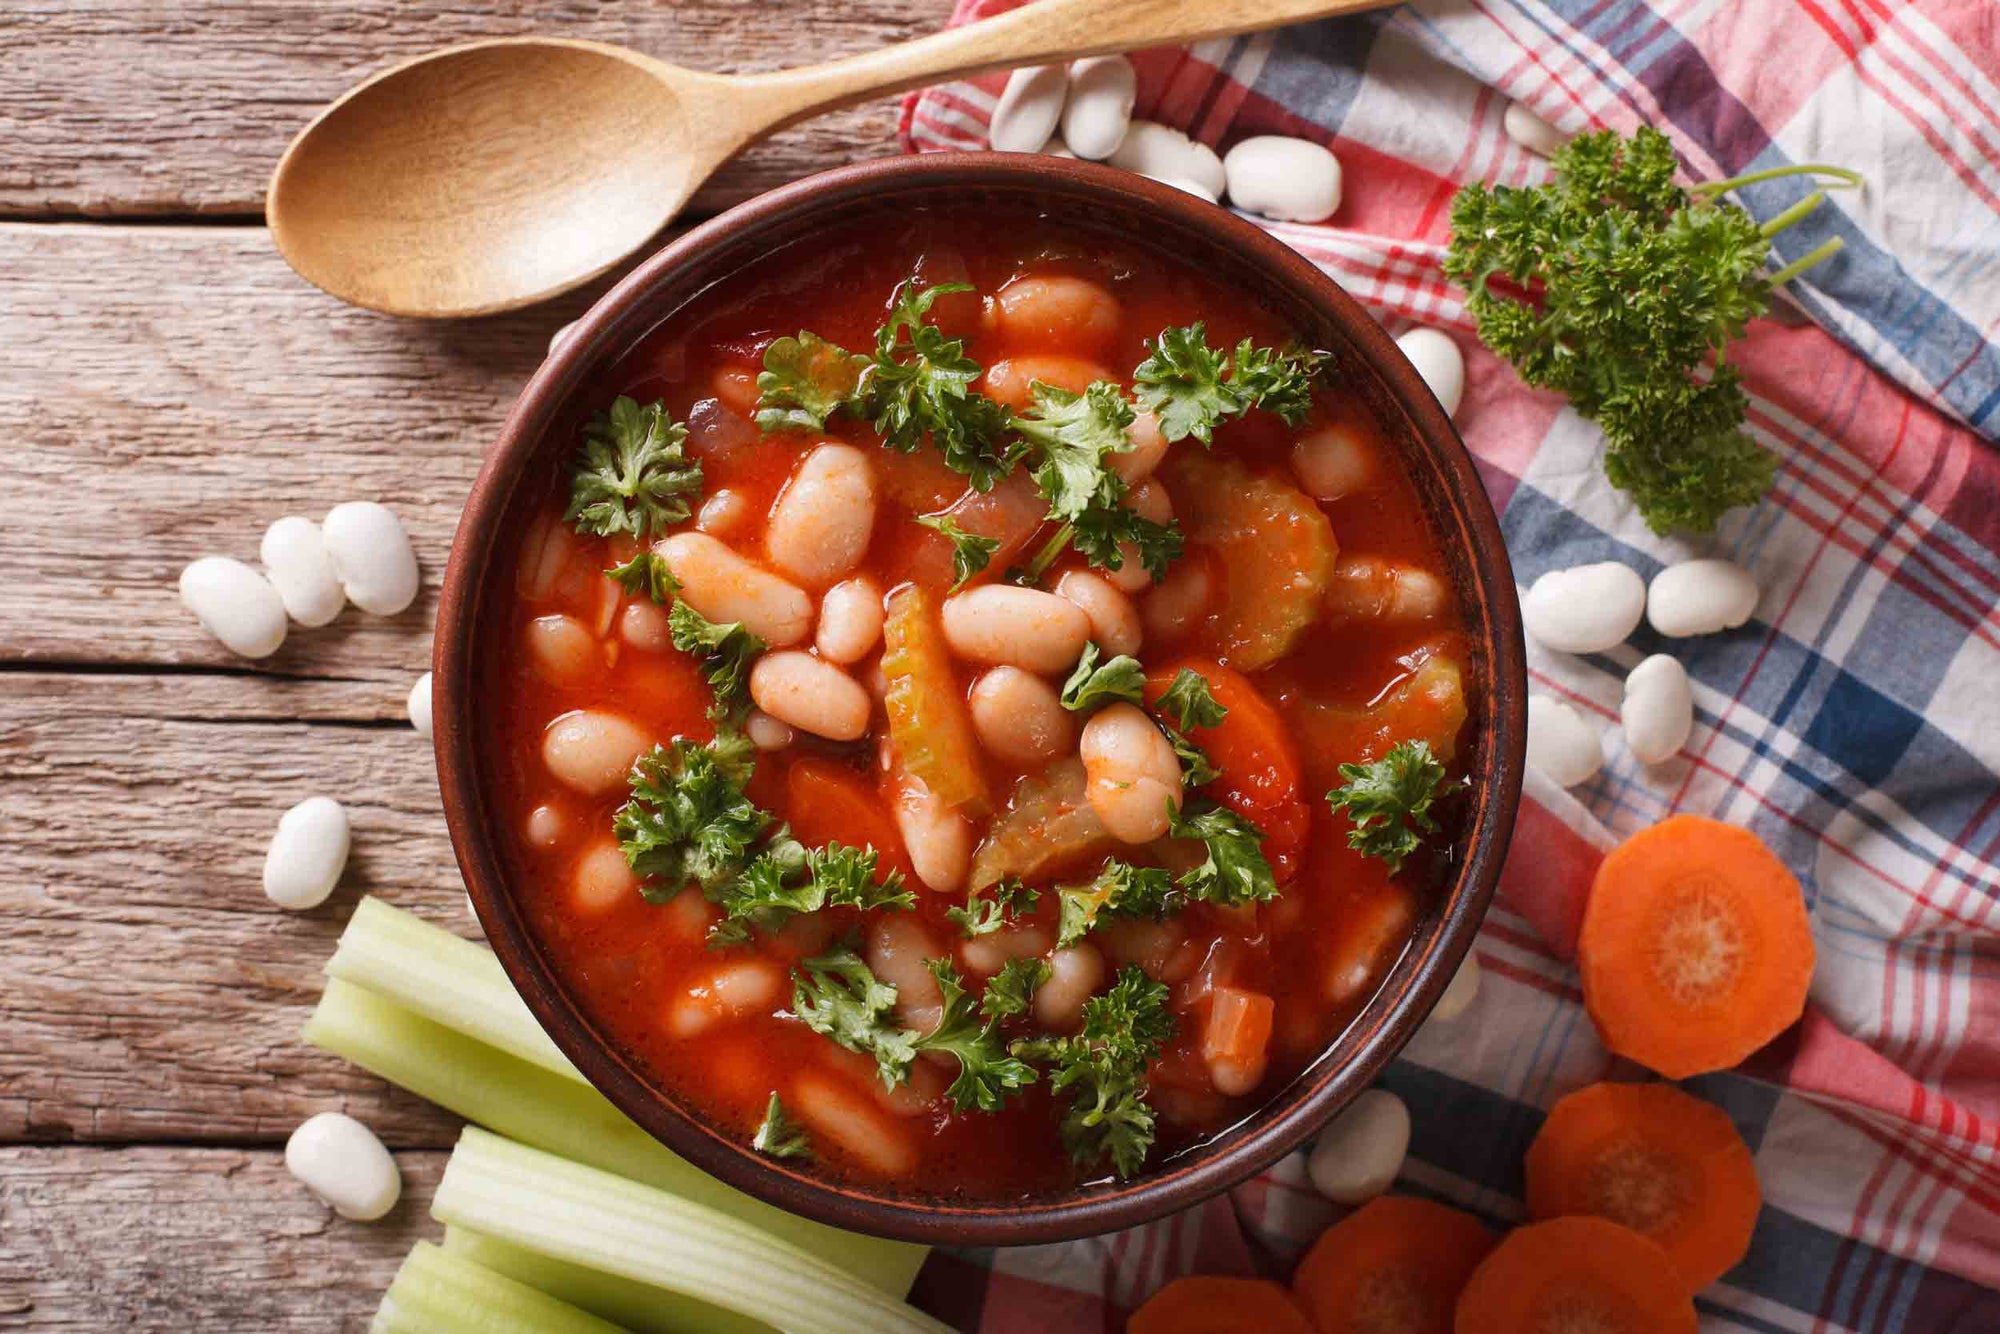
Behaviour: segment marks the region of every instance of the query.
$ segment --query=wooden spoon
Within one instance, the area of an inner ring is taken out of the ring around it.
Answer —
[[[862,55],[798,69],[735,78],[690,71],[614,45],[563,39],[498,39],[440,50],[381,72],[326,108],[288,147],[270,185],[266,214],[277,246],[296,272],[338,298],[388,314],[460,318],[517,308],[571,289],[610,269],[657,234],[719,165],[757,138],[815,114],[954,76],[1154,45],[1177,44],[1310,18],[1379,7],[1389,0],[1039,0],[1003,15]]]

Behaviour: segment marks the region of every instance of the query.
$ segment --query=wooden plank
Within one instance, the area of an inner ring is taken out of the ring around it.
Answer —
[[[518,389],[544,356],[548,335],[588,304],[584,296],[511,317],[440,325],[392,320],[348,307],[303,284],[282,264],[261,228],[117,227],[0,223],[0,437],[7,441],[8,485],[0,490],[0,530],[9,534],[10,577],[0,584],[0,661],[65,664],[170,664],[246,669],[206,635],[179,605],[174,581],[185,562],[208,552],[254,560],[264,527],[284,513],[318,515],[342,499],[377,499],[398,510],[416,545],[426,589],[412,609],[387,620],[348,610],[332,627],[298,631],[257,671],[407,684],[426,665],[432,605],[456,519],[482,454]]]
[[[426,50],[480,38],[539,33],[618,42],[698,69],[744,73],[802,64],[903,40],[942,25],[949,0],[807,0],[778,6],[757,0],[679,0],[669,5],[603,5],[584,0],[476,0],[450,5],[368,0],[332,5],[310,0],[17,0],[0,12],[0,138],[0,216],[258,215],[270,173],[287,142],[324,104],[371,73]],[[818,119],[774,137],[731,164],[694,200],[694,213],[712,212],[808,172],[893,150],[897,107],[888,101]]]
[[[320,970],[359,894],[370,891],[474,935],[446,835],[428,745],[405,726],[379,723],[401,707],[381,686],[204,675],[167,677],[14,673],[0,692],[0,803],[9,827],[0,849],[0,1093],[0,1141],[278,1143],[312,1111],[343,1107],[376,1127],[392,1145],[439,1147],[456,1133],[453,1118],[301,1043],[298,1033],[321,988]],[[261,860],[278,815],[312,793],[333,795],[349,807],[354,847],[345,878],[328,904],[304,914],[279,911],[261,895]]]
[[[442,1233],[426,1213],[446,1156],[442,1152],[399,1153],[404,1198],[389,1216],[369,1225],[340,1219],[287,1175],[279,1151],[163,1147],[121,1148],[0,1148],[0,1329],[54,1334],[183,1334],[192,1329],[208,1334],[361,1334],[391,1277],[414,1241]]]

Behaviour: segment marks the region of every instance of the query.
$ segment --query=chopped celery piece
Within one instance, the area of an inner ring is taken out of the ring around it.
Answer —
[[[444,1251],[526,1284],[608,1320],[635,1334],[774,1334],[770,1325],[667,1290],[575,1265],[479,1233],[456,1227],[446,1228]]]
[[[523,1142],[711,1206],[806,1249],[898,1298],[906,1294],[927,1251],[923,1247],[850,1233],[807,1220],[738,1192],[678,1157],[620,1113],[593,1088],[511,1056],[415,1014],[363,988],[333,978],[305,1029],[306,1040],[468,1119]]]
[[[468,1126],[461,1135],[431,1204],[434,1218],[576,1264],[694,1296],[783,1328],[825,1334],[951,1334],[949,1327],[790,1243],[720,1211]]]
[[[627,1334],[620,1327],[514,1279],[499,1274],[421,1240],[408,1255],[385,1294],[370,1327],[371,1334]]]
[[[325,970],[331,976],[368,989],[416,1013],[505,1052],[581,1082],[583,1077],[540,1027],[490,950],[373,897],[362,897]]]

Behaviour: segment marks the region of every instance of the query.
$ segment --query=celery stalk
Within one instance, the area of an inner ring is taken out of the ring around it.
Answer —
[[[773,1334],[770,1325],[660,1288],[575,1265],[463,1228],[447,1227],[443,1245],[446,1252],[523,1283],[638,1334]]]
[[[352,984],[332,978],[304,1033],[306,1040],[464,1117],[527,1144],[674,1193],[743,1220],[848,1271],[895,1298],[906,1294],[927,1251],[923,1247],[854,1234],[804,1219],[736,1191],[678,1157],[620,1113],[594,1089],[468,1038]]]
[[[421,1240],[409,1254],[385,1294],[370,1327],[371,1334],[627,1334],[619,1327],[518,1281],[493,1272]]]
[[[345,929],[325,970],[329,975],[370,990],[423,1017],[554,1072],[581,1081],[583,1077],[542,1030],[490,950],[372,897],[363,897]]]
[[[723,1212],[468,1126],[461,1136],[431,1204],[434,1218],[575,1264],[693,1296],[783,1328],[826,1334],[951,1334],[949,1327],[795,1246]]]

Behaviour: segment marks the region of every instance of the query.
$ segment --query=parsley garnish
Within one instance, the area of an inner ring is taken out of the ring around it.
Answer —
[[[1805,217],[1825,198],[1817,191],[1761,226],[1746,211],[1714,197],[1739,185],[1784,175],[1820,174],[1857,186],[1858,174],[1816,164],[1786,167],[1682,190],[1673,179],[1678,164],[1669,138],[1646,126],[1627,141],[1611,130],[1577,137],[1553,156],[1555,179],[1534,189],[1468,184],[1454,198],[1445,271],[1471,292],[1467,305],[1485,344],[1512,362],[1526,383],[1563,392],[1575,409],[1605,431],[1605,471],[1612,484],[1630,495],[1653,532],[1710,531],[1725,510],[1756,501],[1772,483],[1776,460],[1740,429],[1748,405],[1725,347],[1768,307],[1770,291],[1839,250],[1837,237],[1769,276],[1761,274],[1773,236]],[[1513,290],[1496,290],[1495,279],[1508,280]]]
[[[991,897],[984,897],[976,890],[969,893],[964,907],[947,909],[945,915],[947,920],[959,926],[967,937],[977,937],[1001,929],[1011,919],[1016,919],[1034,909],[1040,898],[1040,892],[1027,886],[1016,876],[1007,876],[991,887]]]
[[[964,354],[963,341],[949,338],[929,320],[930,310],[940,296],[975,290],[968,284],[945,284],[919,289],[914,278],[901,283],[892,296],[890,317],[876,332],[874,360],[862,373],[855,397],[860,412],[882,435],[886,444],[904,453],[914,452],[928,437],[948,466],[965,477],[977,491],[988,491],[1012,471],[1018,456],[1006,437],[1010,413],[998,403],[970,389],[983,368]]]
[[[1061,689],[1060,702],[1065,709],[1080,712],[1118,701],[1143,704],[1144,669],[1136,659],[1122,654],[1100,664],[1100,650],[1095,642],[1088,642],[1077,665]]]
[[[1174,1033],[1174,1020],[1167,1007],[1168,988],[1148,978],[1136,965],[1125,965],[1112,989],[1085,1002],[1083,1029],[1074,1036],[1016,1041],[1012,1053],[1052,1065],[1051,1089],[1068,1097],[1061,1130],[1067,1152],[1078,1162],[1088,1166],[1108,1159],[1115,1174],[1123,1178],[1139,1171],[1155,1137],[1155,1115],[1145,1099],[1146,1070]]]
[[[1192,436],[1205,445],[1212,444],[1214,427],[1257,406],[1274,412],[1290,425],[1300,425],[1311,411],[1313,386],[1322,358],[1294,347],[1280,350],[1257,346],[1246,338],[1229,357],[1208,346],[1202,322],[1188,326],[1166,328],[1150,345],[1150,355],[1134,370],[1134,391],[1139,404],[1155,414],[1163,437],[1171,443]]]
[[[1162,730],[1169,740],[1182,767],[1182,785],[1186,790],[1206,785],[1220,775],[1220,769],[1185,734],[1170,725],[1163,725]]]
[[[959,1062],[960,1074],[946,1092],[958,1110],[998,1111],[1007,1096],[1038,1080],[1036,1069],[1010,1053],[996,1031],[1002,1019],[1025,1010],[1027,1001],[1039,979],[1016,969],[982,1023],[980,1012],[983,1007],[969,996],[948,959],[932,959],[926,965],[937,980],[944,1003],[942,1016],[931,1032],[916,1040],[915,1049],[950,1052]],[[1022,1010],[1012,1009],[1017,1000]]]
[[[1052,974],[1051,963],[1039,958],[1011,958],[987,984],[980,1006],[981,1011],[989,1020],[997,1022],[1027,1014],[1035,992]]]
[[[863,370],[870,364],[869,359],[850,352],[806,330],[793,337],[778,338],[764,351],[764,369],[757,377],[759,400],[754,421],[763,431],[790,430],[824,431],[828,417],[851,401]]]
[[[1001,544],[1000,539],[966,532],[949,514],[916,515],[916,523],[939,533],[951,541],[954,549],[953,562],[955,580],[950,591],[956,592],[972,577],[985,569]]]
[[[642,406],[629,397],[619,396],[607,413],[598,413],[585,428],[583,442],[570,467],[571,499],[563,517],[581,532],[603,536],[628,533],[642,540],[690,517],[689,497],[700,495],[703,469],[685,453],[686,429],[668,416],[662,401]]]
[[[815,912],[830,906],[846,906],[864,910],[907,910],[915,907],[915,895],[904,887],[901,873],[892,869],[878,879],[878,855],[872,847],[859,849],[832,842],[820,849],[807,849],[781,827],[739,875],[715,888],[708,896],[724,910],[725,920],[711,929],[708,940],[713,947],[744,942],[752,926],[768,931],[776,930],[794,915]]]
[[[1033,472],[1039,491],[1049,503],[1049,517],[1056,522],[1072,522],[1096,508],[1116,507],[1126,492],[1125,482],[1105,463],[1107,454],[1130,451],[1134,446],[1127,432],[1135,413],[1116,385],[1106,381],[1093,381],[1080,395],[1037,380],[1031,387],[1031,406],[1027,414],[1015,419],[1015,429],[1039,448],[1040,459]]]
[[[645,594],[658,604],[666,604],[681,588],[673,575],[665,559],[649,549],[643,549],[628,561],[608,569],[605,574],[634,595]]]
[[[795,973],[791,1016],[849,1050],[874,1057],[884,1085],[893,1088],[905,1080],[916,1051],[917,1035],[894,1024],[890,1017],[897,998],[897,987],[878,981],[863,960],[849,948],[843,947],[803,961]]]
[[[1161,713],[1172,716],[1178,728],[1184,731],[1197,727],[1216,727],[1226,718],[1228,710],[1215,699],[1208,680],[1191,669],[1182,667],[1155,706]]]
[[[751,664],[768,646],[740,622],[714,623],[684,601],[676,601],[669,612],[669,628],[673,645],[680,650],[703,657],[707,669],[705,675],[717,698],[711,715],[719,718],[737,716],[749,706],[748,672]]]
[[[1191,898],[1233,906],[1270,900],[1278,894],[1274,874],[1262,851],[1263,834],[1252,824],[1229,808],[1191,801],[1170,815],[1169,837],[1199,839],[1206,845],[1207,856],[1203,863],[1182,874],[1177,883]]]
[[[764,1117],[753,1137],[752,1146],[754,1151],[776,1159],[808,1158],[812,1156],[809,1140],[803,1128],[797,1125],[785,1110],[777,1092],[773,1091],[770,1095]]]
[[[1343,785],[1326,793],[1331,809],[1347,811],[1353,826],[1347,838],[1351,848],[1384,861],[1392,873],[1399,871],[1404,860],[1419,848],[1423,834],[1438,829],[1430,810],[1434,801],[1464,787],[1463,782],[1446,782],[1444,765],[1436,759],[1426,741],[1398,742],[1380,759],[1366,765],[1340,764]]]
[[[1064,949],[1076,943],[1096,927],[1100,914],[1115,916],[1164,916],[1177,902],[1171,873],[1163,868],[1137,866],[1110,858],[1094,879],[1086,884],[1059,887],[1061,908],[1057,945]]]
[[[677,739],[669,746],[656,745],[636,762],[629,778],[631,796],[614,815],[613,830],[632,869],[645,879],[640,892],[651,902],[667,902],[692,882],[707,890],[735,876],[743,867],[752,845],[772,820],[742,793],[752,765],[748,741],[728,732],[707,746]]]

